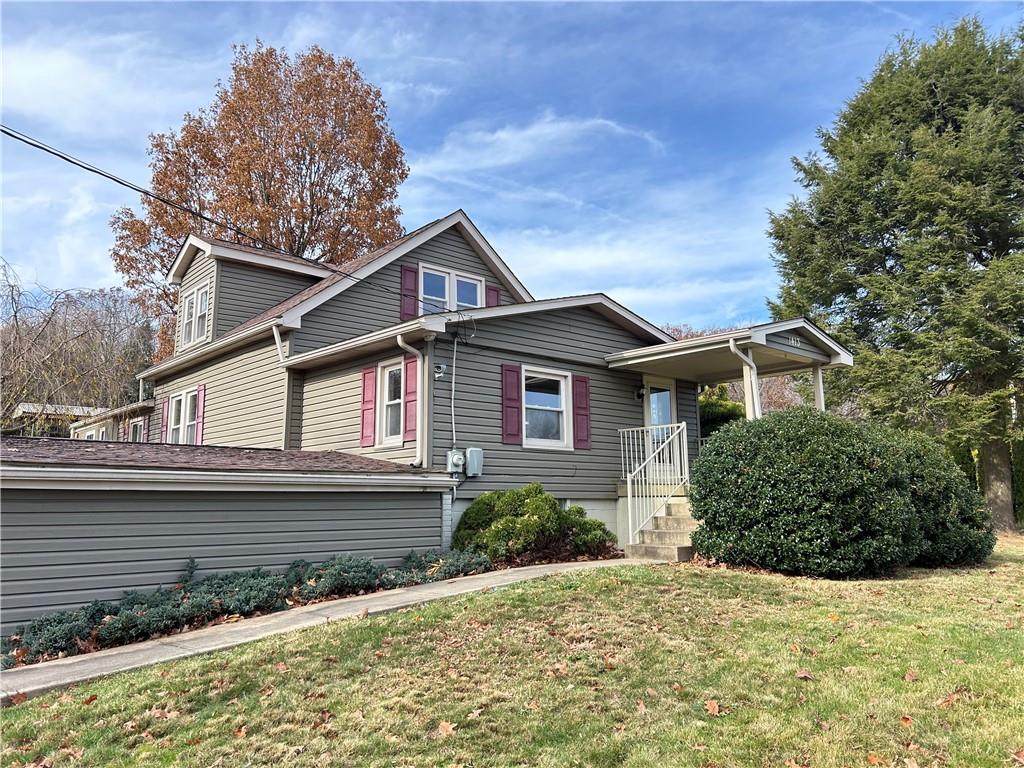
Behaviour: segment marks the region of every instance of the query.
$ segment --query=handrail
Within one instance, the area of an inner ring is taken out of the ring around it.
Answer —
[[[669,501],[688,480],[688,446],[686,423],[650,427],[619,429],[623,476],[626,481],[629,522],[629,543],[635,543],[640,530],[667,505]]]

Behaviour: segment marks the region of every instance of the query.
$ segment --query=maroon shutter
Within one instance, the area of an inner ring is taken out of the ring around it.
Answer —
[[[146,415],[143,419],[142,432],[142,437],[141,442],[149,443],[150,439],[149,436],[150,420],[150,416]]]
[[[495,286],[487,286],[485,291],[486,295],[486,307],[499,306],[501,297],[500,288]]]
[[[418,283],[418,268],[411,266],[401,266],[400,290],[401,294],[400,315],[400,320],[404,321],[416,318],[419,314],[418,309],[419,288]]]
[[[584,376],[572,375],[573,397],[573,413],[574,449],[591,449],[591,444],[590,393],[589,384],[589,378]]]
[[[203,432],[205,408],[205,385],[200,383],[197,387],[196,418],[195,444],[199,445],[203,445]]]
[[[367,368],[362,371],[361,429],[360,447],[373,447],[375,442],[375,428],[376,414],[375,409],[376,387],[376,368]]]
[[[522,445],[522,407],[521,366],[512,364],[503,364],[501,368],[502,384],[502,443]]]
[[[169,398],[164,398],[162,402],[162,416],[161,420],[160,443],[167,443],[168,430],[169,408]]]
[[[404,360],[404,390],[403,397],[404,419],[404,428],[403,441],[412,441],[416,439],[417,429],[417,405],[418,371],[417,358],[411,355],[407,355]]]

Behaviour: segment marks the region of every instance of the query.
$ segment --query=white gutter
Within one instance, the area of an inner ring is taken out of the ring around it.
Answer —
[[[406,343],[402,334],[396,334],[396,342],[399,347],[415,357],[417,361],[417,369],[419,380],[417,387],[417,421],[415,466],[424,467],[423,449],[426,428],[424,416],[426,410],[424,406],[426,401],[426,374],[423,355],[420,351]]]
[[[271,318],[250,328],[243,332],[222,337],[193,351],[180,356],[174,357],[153,366],[137,374],[136,378],[140,380],[146,380],[156,376],[200,361],[241,344],[265,332],[276,325],[281,324],[280,318]]]
[[[336,490],[370,492],[393,491],[411,492],[449,490],[453,484],[451,478],[444,474],[382,473],[302,473],[298,472],[175,470],[141,468],[123,469],[103,467],[86,467],[6,464],[0,474],[4,488],[86,489],[105,490],[296,491],[329,491]]]
[[[740,351],[734,339],[729,339],[729,348],[739,358],[745,367],[746,376],[744,377],[745,393],[749,400],[752,414],[748,414],[748,418],[760,418],[762,414],[759,391],[759,384],[756,364],[752,357]]]

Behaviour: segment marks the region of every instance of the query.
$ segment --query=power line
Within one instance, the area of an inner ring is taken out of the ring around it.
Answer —
[[[287,253],[272,244],[227,222],[213,218],[106,171],[6,125],[0,124],[0,132],[31,147],[56,157],[81,169],[99,176],[145,196],[152,198],[181,212],[189,214],[216,226],[222,227],[242,237],[255,241],[278,253]],[[392,294],[397,294],[401,300],[405,295],[400,291],[395,291],[389,287],[355,275],[331,263],[330,267],[342,276]],[[453,310],[464,321],[466,316],[461,310]],[[417,300],[422,310],[426,303],[417,296]]]

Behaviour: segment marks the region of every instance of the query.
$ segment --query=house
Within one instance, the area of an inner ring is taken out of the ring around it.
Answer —
[[[760,416],[757,377],[802,371],[812,373],[818,407],[823,408],[822,369],[853,364],[850,351],[803,317],[680,341],[602,293],[536,300],[461,209],[413,231],[386,246],[339,267],[194,234],[183,243],[167,275],[179,294],[174,355],[139,374],[140,386],[153,390],[151,398],[77,422],[76,437],[134,442],[345,452],[446,474],[452,477],[450,529],[466,506],[481,492],[538,481],[559,498],[605,521],[635,553],[676,558],[682,553],[684,523],[655,519],[687,512],[683,494],[690,464],[700,446],[697,395],[702,385],[743,379],[748,418]]]
[[[70,405],[47,403],[20,402],[13,409],[9,419],[3,428],[3,435],[23,436],[68,437],[72,422],[83,417],[90,417],[107,410],[102,408],[78,405]]]

